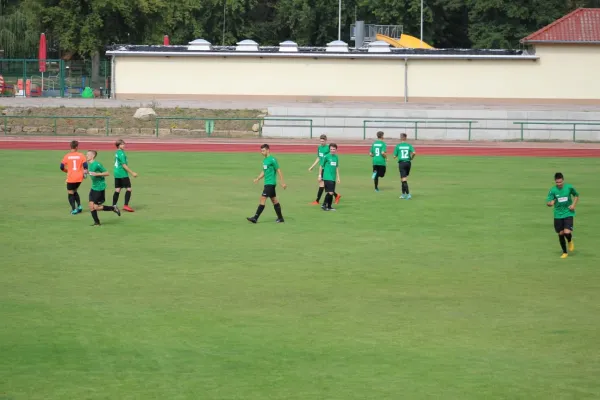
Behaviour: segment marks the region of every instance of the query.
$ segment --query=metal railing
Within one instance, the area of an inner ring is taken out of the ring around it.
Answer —
[[[418,140],[418,126],[420,123],[435,124],[468,124],[468,140],[471,141],[472,129],[472,124],[480,122],[476,120],[427,120],[393,119],[387,120],[363,120],[363,140],[366,140],[367,126],[368,123],[407,123],[414,124],[415,140]]]
[[[6,137],[8,130],[8,119],[19,119],[24,120],[31,119],[52,120],[52,126],[50,127],[44,125],[40,127],[38,126],[30,126],[37,129],[33,132],[23,132],[26,133],[39,133],[43,134],[51,133],[59,136],[57,122],[59,120],[65,120],[69,126],[70,125],[69,120],[85,120],[89,121],[96,120],[105,120],[103,128],[91,128],[94,129],[98,129],[98,134],[100,134],[100,129],[104,129],[106,136],[109,136],[110,130],[110,117],[104,116],[46,116],[24,115],[2,115],[3,121],[4,134]],[[76,129],[85,129],[87,135],[90,128],[78,128],[70,127],[71,131],[60,134],[70,135],[79,134]],[[28,124],[21,127],[22,129],[29,128]],[[52,131],[47,131],[49,127]]]
[[[577,126],[600,126],[600,122],[578,121],[563,121],[540,120],[536,121],[514,121],[513,124],[520,125],[520,140],[524,142],[524,135],[525,125],[553,125],[562,126],[566,125],[568,126],[572,126],[572,141],[576,143]]]

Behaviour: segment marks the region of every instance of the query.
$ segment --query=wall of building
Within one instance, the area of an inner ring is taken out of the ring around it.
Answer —
[[[262,57],[217,57],[207,56],[189,57],[117,56],[115,64],[114,90],[117,99],[230,99],[261,98],[306,101],[349,100],[408,102],[478,102],[565,103],[600,104],[600,80],[596,79],[596,68],[600,63],[600,46],[570,45],[539,45],[536,49],[539,60],[504,60],[410,59],[405,63],[404,59],[294,58],[274,58],[264,53]]]

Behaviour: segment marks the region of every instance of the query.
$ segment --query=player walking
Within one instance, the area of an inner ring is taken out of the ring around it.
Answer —
[[[88,166],[87,164],[85,155],[78,151],[79,142],[75,140],[70,142],[70,152],[65,155],[62,160],[60,165],[60,169],[67,174],[66,185],[68,196],[68,200],[71,207],[71,214],[74,215],[81,213],[82,211],[81,201],[78,192],[79,187],[86,175]]]
[[[407,138],[407,134],[403,133],[401,135],[401,142],[396,145],[393,155],[394,159],[398,158],[398,163],[401,180],[402,194],[399,198],[404,199],[411,199],[412,197],[409,190],[408,182],[408,178],[411,168],[411,163],[415,156],[415,151],[412,145],[406,142]]]
[[[309,168],[309,172],[312,171],[317,164],[321,167],[323,164],[324,157],[329,153],[329,146],[327,143],[327,136],[323,133],[320,137],[320,144],[317,150],[317,157],[314,162]],[[325,189],[324,186],[324,182],[321,175],[318,176],[319,187],[316,200],[310,204],[313,205],[319,205],[321,197]],[[335,204],[338,204],[341,197],[341,195],[334,193],[335,200]]]
[[[579,194],[573,186],[564,182],[564,177],[562,173],[558,172],[554,176],[555,182],[555,186],[550,189],[546,199],[548,207],[554,207],[554,228],[559,237],[559,241],[561,246],[562,252],[561,258],[567,258],[569,251],[574,251],[575,247],[572,238],[572,233],[574,225],[575,209],[579,199]],[[568,250],[567,252],[567,243],[568,241]]]
[[[332,202],[334,197],[336,182],[340,184],[339,163],[339,159],[337,155],[337,145],[333,143],[329,145],[330,151],[324,158],[322,167],[320,165],[319,177],[324,183],[325,190],[327,193],[321,208],[325,211],[336,211],[332,206]]]
[[[135,178],[139,175],[128,167],[128,160],[124,150],[126,144],[124,140],[120,139],[115,142],[117,149],[115,156],[114,170],[115,186],[115,191],[113,195],[113,206],[117,205],[121,189],[126,188],[124,207],[123,205],[123,210],[130,212],[135,212],[129,205],[132,193],[131,182],[129,176],[129,174]]]
[[[270,148],[268,144],[263,144],[261,147],[261,153],[264,157],[263,164],[263,170],[259,176],[254,181],[255,185],[259,181],[264,178],[264,187],[259,201],[259,205],[255,214],[253,217],[248,217],[247,220],[256,224],[260,216],[264,209],[267,198],[270,198],[277,215],[276,223],[283,223],[284,219],[282,215],[281,206],[276,195],[277,175],[279,175],[283,189],[285,190],[287,186],[284,181],[283,175],[277,160],[270,153]]]
[[[383,142],[384,132],[380,131],[377,134],[377,140],[371,145],[370,155],[372,158],[373,169],[372,178],[374,181],[375,191],[379,192],[378,188],[379,178],[383,178],[386,172],[387,156],[386,152],[387,146],[385,142]]]
[[[116,206],[103,206],[105,199],[105,194],[106,184],[105,177],[110,175],[100,162],[96,161],[97,152],[93,150],[89,150],[87,153],[87,160],[89,164],[89,169],[88,169],[90,177],[92,183],[89,195],[89,206],[94,222],[93,226],[101,226],[97,211],[110,211],[115,212],[119,217],[121,214],[119,208]]]

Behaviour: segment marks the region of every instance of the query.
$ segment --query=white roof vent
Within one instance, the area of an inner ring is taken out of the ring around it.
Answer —
[[[298,52],[298,44],[292,41],[288,40],[287,41],[281,42],[279,45],[279,52]]]
[[[327,47],[326,52],[349,52],[348,45],[348,44],[340,40],[336,40],[327,44]]]
[[[188,43],[188,50],[193,51],[211,51],[212,47],[211,43],[206,40],[202,39],[196,39]]]
[[[236,51],[258,51],[258,43],[252,40],[248,39],[237,42]]]
[[[383,41],[374,41],[369,44],[368,48],[368,52],[371,53],[389,53],[391,52],[390,45],[387,43]]]

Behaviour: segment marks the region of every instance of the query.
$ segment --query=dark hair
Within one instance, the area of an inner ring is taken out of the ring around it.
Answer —
[[[320,139],[323,140],[327,140],[327,136],[325,134],[321,134],[323,135],[320,135]]]
[[[70,143],[70,148],[73,149],[77,149],[79,145],[79,142],[76,140],[72,140]]]
[[[268,144],[263,144],[261,147],[261,149],[264,149],[269,150],[270,148]]]
[[[95,150],[88,150],[88,152],[90,152],[94,154],[94,158],[96,158],[97,154],[97,151]]]
[[[382,131],[378,131],[377,134],[377,138],[382,138],[384,136],[384,132]]]
[[[115,146],[118,148],[121,145],[125,143],[125,141],[121,139],[120,139],[115,142]]]
[[[337,149],[338,148],[337,144],[333,143],[332,142],[329,146],[329,148],[333,148]]]
[[[556,174],[555,172],[554,179],[556,180],[560,179],[564,179],[564,177],[562,173],[561,172],[557,172]]]
[[[407,138],[407,134],[406,133],[402,133],[401,136],[401,138],[406,139]]]

